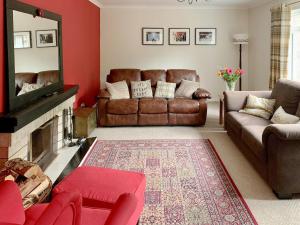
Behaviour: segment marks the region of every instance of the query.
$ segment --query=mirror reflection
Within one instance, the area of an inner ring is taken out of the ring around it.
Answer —
[[[30,14],[23,13],[15,10],[13,12],[14,36],[15,73],[15,81],[16,95],[19,96],[55,83],[59,81],[59,55],[57,31],[58,31],[58,22],[56,21],[40,17],[34,17]]]

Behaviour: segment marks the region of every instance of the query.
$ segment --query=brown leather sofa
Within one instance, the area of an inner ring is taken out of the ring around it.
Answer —
[[[207,108],[206,100],[209,96],[208,92],[202,89],[199,91],[197,99],[178,98],[172,99],[154,98],[110,100],[110,94],[104,89],[100,90],[98,106],[99,117],[98,126],[142,126],[155,125],[159,126],[168,125],[189,125],[200,126],[206,124]],[[200,79],[195,70],[149,70],[141,71],[137,69],[113,69],[107,77],[107,82],[113,83],[116,82],[126,80],[130,91],[130,81],[140,81],[151,80],[152,89],[154,95],[157,81],[163,81],[176,83],[178,88],[182,80],[199,81]]]
[[[40,84],[41,84],[44,86],[46,86],[49,82],[54,83],[58,82],[59,78],[59,71],[55,70],[50,70],[52,71],[44,71],[37,73],[16,73],[15,76],[15,81],[16,95],[19,93],[22,88],[24,83],[35,84],[35,83]]]
[[[291,198],[294,193],[300,193],[300,124],[285,124],[287,125],[272,124],[270,120],[263,119],[258,117],[237,112],[245,106],[247,97],[250,94],[259,97],[276,99],[276,107],[282,106],[287,113],[296,115],[300,118],[300,82],[281,80],[277,84],[273,91],[239,92],[225,92],[225,128],[233,141],[238,145],[240,149],[253,165],[267,181],[279,198]]]

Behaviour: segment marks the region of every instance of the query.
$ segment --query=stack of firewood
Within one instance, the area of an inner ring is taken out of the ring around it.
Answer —
[[[7,180],[15,181],[18,185],[23,199],[23,205],[25,209],[26,209],[35,204],[43,202],[47,197],[51,191],[52,185],[51,180],[46,176],[38,165],[21,159],[13,159],[5,163],[5,167],[0,171],[0,182]]]

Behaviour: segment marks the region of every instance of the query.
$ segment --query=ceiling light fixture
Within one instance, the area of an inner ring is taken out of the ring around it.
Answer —
[[[196,3],[200,0],[176,0],[181,3],[186,2],[187,2],[191,5],[194,3]],[[209,0],[204,0],[204,2],[207,2]]]

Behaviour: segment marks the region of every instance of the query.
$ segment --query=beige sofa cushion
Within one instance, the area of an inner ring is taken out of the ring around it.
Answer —
[[[146,80],[148,81],[131,81],[131,88],[132,98],[152,98],[153,96],[151,85],[151,80]]]
[[[174,98],[175,93],[176,83],[171,83],[160,81],[158,81],[156,90],[155,95],[156,98]]]
[[[271,120],[272,123],[277,124],[294,124],[299,122],[300,118],[296,116],[286,113],[282,107],[280,106],[276,111],[273,116]]]
[[[182,80],[181,84],[180,85],[175,94],[176,97],[181,97],[192,98],[194,92],[199,88],[200,88],[200,83],[198,82],[190,81],[186,80]]]
[[[247,99],[247,102],[245,108],[239,111],[239,112],[248,114],[264,118],[265,119],[270,119],[270,118],[274,111],[275,101],[277,100],[273,99],[260,98],[253,95],[249,95]]]
[[[120,81],[115,83],[110,83],[106,82],[106,85],[107,89],[111,96],[111,99],[129,99],[130,97],[128,86],[125,80],[124,81]]]

